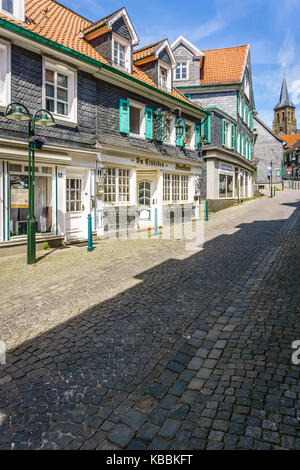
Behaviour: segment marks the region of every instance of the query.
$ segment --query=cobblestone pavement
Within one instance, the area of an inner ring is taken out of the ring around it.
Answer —
[[[154,240],[109,240],[98,242],[95,252],[87,254],[86,247],[75,247],[46,253],[36,266],[25,266],[23,256],[0,259],[1,302],[0,307],[0,339],[7,344],[7,364],[0,366],[0,449],[300,449],[300,365],[292,365],[292,342],[300,338],[300,204],[298,191],[285,191],[272,199],[264,198],[216,213],[206,225],[206,242],[203,250],[195,253],[186,252],[182,241]]]

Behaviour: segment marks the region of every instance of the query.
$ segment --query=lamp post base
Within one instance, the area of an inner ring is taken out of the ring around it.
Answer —
[[[32,217],[28,217],[27,220],[27,264],[35,264],[36,262],[36,220],[34,216]]]

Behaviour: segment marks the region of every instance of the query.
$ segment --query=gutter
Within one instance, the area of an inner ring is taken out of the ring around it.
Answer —
[[[176,88],[180,89],[197,88],[209,87],[224,86],[241,85],[242,85],[242,82],[234,82],[230,83],[218,83],[214,84],[200,85],[182,86],[177,86]]]
[[[206,115],[208,115],[207,111],[200,109],[192,104],[186,102],[166,93],[165,92],[139,80],[123,72],[97,60],[89,57],[65,46],[59,44],[38,34],[12,23],[0,17],[0,27],[11,31],[17,34],[30,39],[36,42],[43,44],[48,47],[61,52],[67,55],[72,56],[82,61],[101,69],[101,68],[109,71],[126,79],[151,90],[181,104],[181,106],[185,105],[190,108]]]

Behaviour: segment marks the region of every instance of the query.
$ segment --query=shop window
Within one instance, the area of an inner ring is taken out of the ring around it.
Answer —
[[[26,235],[27,231],[28,199],[28,175],[24,166],[11,164],[9,168],[10,170],[10,237]],[[40,168],[36,168],[35,179],[35,193],[34,202],[35,206],[36,228],[37,233],[44,233],[53,231],[52,222],[52,174],[47,176],[41,174]],[[22,167],[22,171],[18,171],[20,166]]]
[[[172,198],[175,202],[180,200],[180,175],[172,175]]]
[[[104,201],[107,203],[130,203],[130,170],[122,169],[111,168],[107,168],[107,174],[105,178],[104,187]]]
[[[119,201],[122,202],[129,202],[130,200],[130,170],[120,169],[119,172]]]
[[[170,201],[171,199],[171,175],[169,174],[164,173],[163,176],[163,201]]]
[[[188,176],[183,176],[182,174],[181,179],[181,201],[187,201],[188,199]]]
[[[172,174],[163,173],[163,201],[168,202],[173,202],[188,201],[188,183],[189,179],[187,175],[182,175]]]
[[[219,197],[222,198],[232,198],[233,196],[233,175],[226,174],[220,173],[219,176]]]
[[[66,202],[67,206],[66,210],[68,213],[73,212],[81,212],[82,210],[82,180],[78,178],[67,178],[66,181]]]

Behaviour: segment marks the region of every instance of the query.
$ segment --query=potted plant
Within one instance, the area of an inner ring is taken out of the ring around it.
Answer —
[[[46,142],[47,144],[47,140],[45,137],[41,137],[36,135],[34,135],[29,138],[29,143],[31,147],[32,148],[37,149],[41,149]]]

